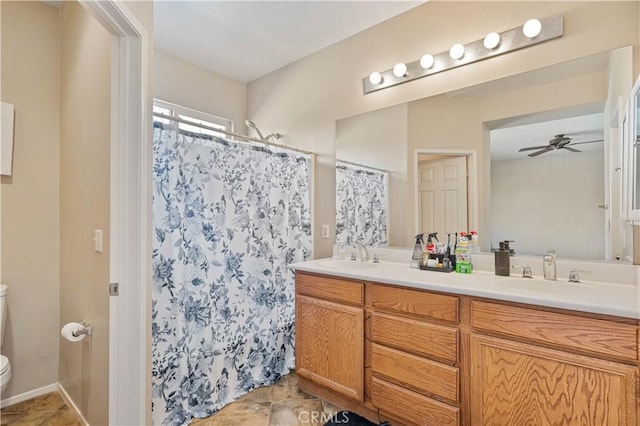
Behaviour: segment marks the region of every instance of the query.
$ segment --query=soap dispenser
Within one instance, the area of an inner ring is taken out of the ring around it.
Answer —
[[[495,275],[502,276],[510,276],[510,256],[509,241],[499,241],[499,249],[495,251]]]

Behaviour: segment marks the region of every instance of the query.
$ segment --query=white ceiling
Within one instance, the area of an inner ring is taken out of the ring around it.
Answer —
[[[233,0],[221,1],[183,0],[165,1],[154,1],[154,44],[157,49],[240,82],[251,81],[419,5],[427,0],[360,1],[356,0],[334,1],[323,0],[255,1]],[[574,142],[603,138],[602,105],[589,105],[582,108],[514,118],[503,122],[491,123],[491,161],[529,157],[517,151],[522,147],[547,144],[555,134],[565,134],[574,138]],[[607,69],[609,55],[604,53],[543,68],[519,75],[450,92],[447,96],[488,96]],[[602,142],[578,146],[582,150],[602,150]],[[574,154],[564,149],[542,154],[546,156]]]
[[[534,160],[539,157],[528,157],[527,155],[536,151],[519,152],[520,148],[546,145],[555,135],[564,134],[572,138],[572,143],[604,139],[604,119],[603,114],[604,102],[600,102],[553,110],[486,123],[490,127],[491,161],[522,159]],[[450,92],[446,96],[475,97],[495,96],[504,93],[567,79],[586,74],[608,71],[609,52],[604,52],[520,74]],[[603,151],[603,143],[594,143],[575,146],[582,151]],[[565,150],[554,150],[540,156],[565,155],[579,155]]]
[[[493,130],[490,132],[491,142],[491,161],[495,161],[515,159],[527,159],[534,160],[543,156],[564,155],[580,155],[580,153],[575,153],[564,149],[551,151],[543,154],[538,157],[530,157],[526,155],[537,151],[517,152],[522,148],[530,146],[545,146],[555,135],[562,134],[572,138],[571,144],[587,141],[602,140],[604,135],[603,133],[604,121],[603,113],[591,114],[554,120]],[[603,151],[603,142],[582,144],[572,147],[581,151]]]
[[[154,1],[154,46],[159,50],[205,68],[232,79],[243,82],[251,81],[419,5],[425,1],[252,1],[197,1]]]

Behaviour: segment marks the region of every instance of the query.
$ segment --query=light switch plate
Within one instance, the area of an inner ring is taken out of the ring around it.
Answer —
[[[324,239],[328,239],[329,237],[329,232],[330,228],[329,225],[322,225],[322,238]]]
[[[94,245],[94,251],[98,253],[102,253],[103,251],[103,231],[98,229],[97,229],[95,230],[94,231],[94,239],[93,237]]]

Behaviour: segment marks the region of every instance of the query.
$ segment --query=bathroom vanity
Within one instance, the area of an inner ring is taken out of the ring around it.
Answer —
[[[296,369],[302,390],[378,422],[388,419],[392,424],[451,425],[517,425],[532,424],[639,425],[640,383],[638,286],[600,283],[578,283],[533,281],[518,277],[496,277],[493,273],[449,274],[409,269],[406,264],[384,263],[377,264],[330,260],[317,260],[296,265]]]

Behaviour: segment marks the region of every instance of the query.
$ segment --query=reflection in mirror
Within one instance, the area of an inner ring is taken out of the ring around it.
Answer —
[[[604,175],[603,113],[597,113],[504,128],[491,131],[491,209],[490,222],[492,243],[502,240],[513,240],[518,254],[542,256],[552,248],[565,257],[585,259],[601,259],[605,258]]]
[[[637,169],[640,164],[640,86],[636,82],[636,93],[633,94],[634,99],[630,100],[633,102],[634,125],[634,129],[632,129],[631,141],[632,141],[634,165],[633,169],[635,176],[635,180],[633,183],[633,210],[640,210],[640,174]]]
[[[336,243],[343,245],[351,245],[359,243],[369,246],[388,246],[387,234],[388,222],[387,218],[388,204],[388,175],[386,171],[345,161],[336,160]]]
[[[476,217],[481,249],[486,252],[497,246],[498,241],[507,239],[516,240],[513,246],[518,254],[531,254],[537,257],[554,248],[562,258],[630,260],[631,230],[620,216],[621,175],[617,133],[617,106],[619,97],[627,97],[631,86],[628,80],[634,48],[626,47],[542,68],[524,73],[338,120],[336,124],[336,157],[389,171],[388,241],[390,246],[409,247],[419,222],[416,212],[419,202],[416,153],[421,150],[464,150],[477,153],[477,168],[469,173],[474,174],[477,204],[469,206],[469,217]],[[492,140],[502,131],[506,132],[520,130],[508,137],[512,153],[519,158],[496,160],[492,151]],[[591,124],[569,128],[566,123],[535,135],[526,125],[550,126],[557,120],[576,120],[586,116],[599,125],[595,130]],[[553,139],[567,148],[549,147]],[[541,147],[520,152],[524,147]],[[568,139],[554,138],[563,133]],[[594,140],[605,141],[581,144]],[[434,229],[419,230],[443,232]],[[640,148],[633,155],[640,155]]]
[[[469,233],[468,202],[468,167],[466,155],[453,155],[418,153],[416,174],[417,178],[417,207],[418,229],[428,233],[437,232],[440,238],[444,238],[446,234],[453,235],[462,231]]]
[[[336,124],[336,157],[344,162],[336,165],[346,167],[351,163],[352,168],[336,168],[336,207],[337,213],[336,238],[338,243],[345,243],[342,221],[345,216],[344,209],[349,207],[342,200],[346,184],[344,179],[350,169],[354,168],[374,173],[385,173],[386,191],[385,195],[386,205],[385,215],[386,223],[386,241],[381,238],[370,245],[381,245],[406,247],[411,241],[403,241],[407,219],[404,215],[406,208],[407,187],[406,104],[403,104],[339,120]],[[364,188],[355,188],[353,190],[361,193]],[[362,208],[365,213],[370,208]],[[366,213],[371,217],[376,214]],[[374,202],[371,207],[378,206]]]

